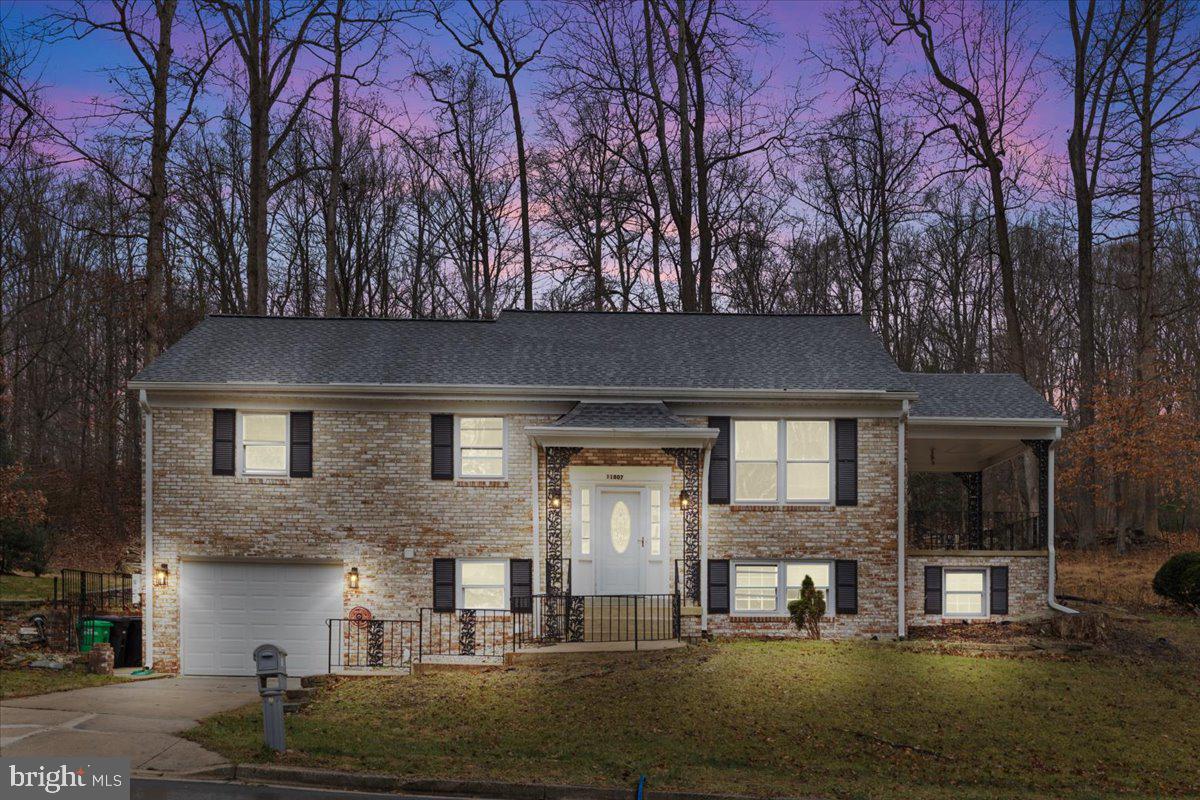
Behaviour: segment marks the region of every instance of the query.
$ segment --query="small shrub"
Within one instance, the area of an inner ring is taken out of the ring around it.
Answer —
[[[826,611],[826,601],[823,595],[815,589],[814,583],[810,577],[806,575],[801,586],[800,598],[789,602],[787,606],[790,615],[797,629],[808,634],[809,638],[820,639],[820,623]]]
[[[1192,609],[1200,609],[1200,552],[1184,552],[1176,555],[1169,559],[1160,567],[1153,580],[1153,589],[1159,595]]]

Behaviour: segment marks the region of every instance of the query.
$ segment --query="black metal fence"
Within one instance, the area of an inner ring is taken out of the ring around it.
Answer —
[[[532,613],[492,609],[463,609],[446,611],[423,607],[420,612],[419,631],[418,660],[433,657],[499,657],[516,650],[520,643],[529,641],[532,636]]]
[[[416,657],[420,643],[420,624],[419,620],[329,619],[327,623],[328,631],[328,665],[331,672],[337,669],[393,669],[411,666]]]
[[[1004,551],[1045,549],[1046,545],[1039,515],[1007,512],[996,512],[984,514],[980,531],[971,531],[965,523],[940,516],[927,516],[914,511],[908,518],[908,544],[915,549],[946,550],[989,550]]]
[[[67,638],[69,647],[78,647],[82,620],[101,614],[120,613],[124,615],[140,614],[140,609],[135,609],[132,575],[127,573],[104,573],[71,569],[62,569],[55,583],[53,602],[55,606],[65,609],[68,623]]]
[[[533,628],[537,640],[543,643],[566,642],[606,643],[611,642],[633,642],[636,650],[640,642],[676,639],[680,636],[681,597],[678,592],[665,594],[591,595],[535,595],[533,599]]]

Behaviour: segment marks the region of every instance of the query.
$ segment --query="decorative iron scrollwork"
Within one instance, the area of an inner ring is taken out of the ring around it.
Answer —
[[[673,457],[683,476],[684,489],[692,500],[682,511],[684,526],[683,556],[684,564],[684,594],[690,601],[698,604],[700,600],[700,517],[702,501],[707,502],[701,493],[701,450],[694,448],[663,448],[664,452]]]
[[[384,661],[383,647],[384,639],[384,623],[380,621],[371,619],[366,621],[368,638],[367,647],[367,657],[368,665],[374,667],[383,665]]]
[[[546,447],[545,451],[546,473],[546,594],[551,595],[562,594],[564,590],[562,528],[562,473],[572,457],[583,449],[576,447]],[[560,499],[557,505],[553,502],[554,498]]]
[[[567,596],[566,640],[572,642],[582,642],[584,638],[585,597],[581,596]]]
[[[982,491],[983,476],[981,471],[955,472],[966,492],[967,506],[966,520],[967,524],[967,538],[972,547],[981,547],[983,536]]]
[[[476,649],[476,614],[475,610],[466,609],[459,612],[460,627],[459,632],[459,644],[460,654],[466,656],[474,656]]]

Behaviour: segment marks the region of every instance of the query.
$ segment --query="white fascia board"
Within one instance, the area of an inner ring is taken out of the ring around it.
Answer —
[[[193,392],[229,394],[264,393],[350,397],[382,396],[393,399],[427,398],[469,400],[485,397],[508,400],[552,399],[568,401],[604,400],[631,401],[641,398],[671,402],[697,400],[890,400],[916,399],[916,393],[878,390],[741,389],[674,387],[535,386],[447,384],[290,384],[271,382],[192,382],[130,381],[129,390],[145,390],[160,393]]]

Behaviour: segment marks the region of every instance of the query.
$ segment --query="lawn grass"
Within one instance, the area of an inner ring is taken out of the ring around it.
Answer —
[[[105,685],[126,680],[120,677],[89,674],[80,669],[65,669],[57,671],[43,669],[22,668],[0,670],[0,699],[10,699],[81,688]]]
[[[866,643],[736,641],[665,652],[584,657],[479,673],[440,673],[419,677],[344,680],[324,692],[301,714],[287,718],[289,749],[283,763],[391,773],[396,775],[630,787],[645,773],[649,787],[759,795],[873,798],[1019,798],[1180,797],[1200,794],[1200,664],[1191,652],[1164,661],[1111,656],[1072,660],[980,658],[904,652],[890,645]],[[274,761],[261,745],[261,718],[256,706],[210,718],[188,736],[236,761]],[[1161,626],[1199,625],[1195,620],[1163,618]]]
[[[5,574],[0,576],[0,600],[22,600],[51,599],[53,592],[53,576],[45,576],[39,577]]]

